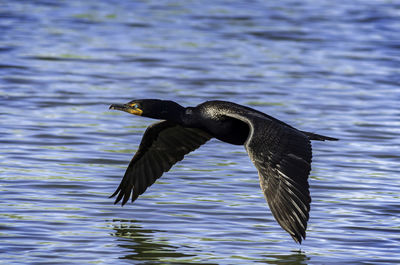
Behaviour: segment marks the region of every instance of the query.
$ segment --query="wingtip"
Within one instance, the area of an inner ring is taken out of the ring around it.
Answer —
[[[111,195],[110,194],[109,198],[113,198],[114,197],[118,194],[119,194],[115,200],[114,203],[114,205],[118,204],[122,197],[121,195],[123,195],[120,192],[120,188],[117,188],[115,192]],[[125,205],[123,204],[127,203],[123,201],[121,204],[121,207]]]
[[[302,240],[303,240],[302,236],[298,235],[291,235],[294,241],[300,245],[302,244]],[[305,240],[305,237],[304,238]]]
[[[301,132],[303,133],[307,135],[307,136],[310,140],[325,141],[338,141],[339,139],[337,138],[326,136],[310,132],[302,131]]]
[[[119,203],[121,201],[117,199],[119,198],[117,198],[114,202],[113,204],[115,205]],[[125,205],[125,202],[121,202],[121,207]],[[108,198],[111,198],[116,195],[113,195]]]
[[[110,196],[107,198],[112,198],[117,194],[115,193]],[[113,204],[115,205],[120,201],[116,199]]]
[[[114,192],[113,194],[108,197],[111,198],[115,196],[119,193],[120,189],[120,187],[118,187]]]
[[[125,196],[122,201],[121,204],[121,206],[124,206],[126,204],[129,199],[130,198]]]

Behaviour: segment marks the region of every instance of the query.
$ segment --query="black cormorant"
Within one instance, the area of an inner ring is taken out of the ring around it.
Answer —
[[[184,155],[198,148],[213,137],[225,142],[236,145],[244,145],[251,159],[258,171],[261,188],[275,218],[282,228],[288,232],[296,242],[300,243],[305,236],[311,201],[309,190],[308,178],[311,168],[312,153],[310,140],[337,140],[337,139],[299,130],[268,115],[248,107],[225,101],[207,101],[195,107],[184,107],[172,101],[152,99],[133,100],[126,104],[112,104],[110,108],[146,117],[163,120],[149,126],[144,134],[138,150],[132,159],[119,186],[111,197],[118,195],[115,201],[117,203],[122,200],[122,206],[131,198],[132,202],[177,162],[183,159]]]

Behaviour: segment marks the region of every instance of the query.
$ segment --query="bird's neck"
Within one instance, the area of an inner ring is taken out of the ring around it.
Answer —
[[[183,117],[185,114],[185,108],[178,104],[172,101],[165,101],[158,113],[153,117],[151,118],[161,119],[171,121],[179,124],[183,124]]]

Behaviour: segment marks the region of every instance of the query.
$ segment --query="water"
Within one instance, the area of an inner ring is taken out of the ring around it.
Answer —
[[[400,264],[400,182],[399,178],[400,86],[400,4],[396,1],[265,1],[237,2],[219,0],[208,3],[197,1],[0,1],[0,263],[7,264],[298,264]],[[155,98],[172,99],[188,107],[210,99],[228,100],[256,108],[302,129],[340,138],[340,142],[313,142],[313,168],[310,178],[312,201],[307,238],[301,246],[294,243],[288,234],[281,229],[270,214],[259,187],[257,174],[243,147],[229,145],[213,140],[185,158],[134,203],[121,207],[108,198],[118,184],[130,159],[137,148],[144,130],[153,120],[107,110],[110,103],[123,103],[135,98]]]

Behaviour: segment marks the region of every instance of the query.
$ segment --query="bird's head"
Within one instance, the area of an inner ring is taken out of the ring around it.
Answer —
[[[182,112],[185,108],[175,102],[167,100],[151,99],[139,99],[137,100],[133,100],[125,104],[113,104],[109,107],[110,109],[124,111],[136,115],[157,119],[162,119],[175,121],[176,119],[180,119]]]

